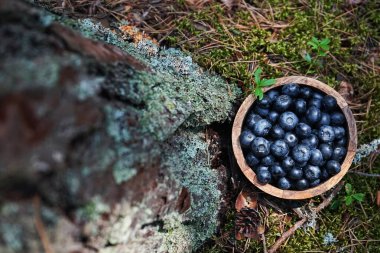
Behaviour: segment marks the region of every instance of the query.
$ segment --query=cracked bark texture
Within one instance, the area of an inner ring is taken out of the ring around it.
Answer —
[[[43,252],[43,247],[35,225],[35,217],[40,216],[53,252],[190,252],[195,250],[217,231],[219,211],[223,206],[227,182],[227,167],[220,160],[220,136],[209,128],[210,124],[229,120],[234,107],[233,103],[240,94],[238,89],[216,76],[208,73],[193,63],[191,57],[175,49],[161,49],[147,39],[133,44],[122,38],[118,31],[112,31],[89,19],[74,20],[54,15],[27,2],[10,0],[0,0],[0,219],[0,252]],[[41,199],[41,206],[34,205],[36,197]]]

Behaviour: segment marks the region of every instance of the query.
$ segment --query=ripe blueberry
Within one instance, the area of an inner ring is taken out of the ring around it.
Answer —
[[[306,86],[300,88],[300,94],[302,98],[307,99],[311,97],[312,90],[308,87],[304,87]]]
[[[246,125],[249,129],[253,130],[254,127],[257,122],[262,119],[259,115],[252,113],[250,113],[247,117],[245,121],[246,121]]]
[[[312,94],[312,98],[318,99],[321,100],[325,97],[324,96],[322,93],[316,91]]]
[[[324,125],[330,125],[330,115],[326,113],[322,112],[321,114],[321,118],[319,122],[318,121],[318,126],[320,127]]]
[[[279,117],[279,113],[275,111],[270,111],[267,117],[267,119],[273,123],[275,123]]]
[[[320,184],[321,182],[321,180],[319,179],[314,179],[316,180],[312,180],[309,185],[310,187],[314,187]]]
[[[292,148],[293,147],[298,144],[298,138],[295,136],[296,135],[290,132],[287,132],[284,137],[284,141],[288,144],[288,146]]]
[[[282,167],[280,165],[276,164],[270,167],[270,171],[273,177],[274,178],[278,178],[283,177],[287,174],[286,173]]]
[[[308,123],[309,121],[309,124],[315,124],[319,122],[321,118],[321,112],[317,107],[313,106],[311,108],[310,106],[306,113],[306,118]]]
[[[339,112],[334,112],[330,115],[331,121],[331,125],[336,126],[343,125],[345,122],[345,118],[343,114]]]
[[[290,83],[291,84],[287,84],[282,87],[282,93],[286,95],[288,95],[292,97],[296,97],[299,93],[300,89],[298,84]]]
[[[292,168],[288,174],[288,176],[292,179],[296,180],[301,179],[303,175],[303,171],[299,168]]]
[[[318,135],[320,140],[325,143],[334,141],[335,137],[334,129],[330,126],[326,125],[322,126],[321,127],[319,130],[319,134]]]
[[[288,131],[294,129],[297,124],[298,124],[299,120],[297,116],[292,112],[286,111],[288,112],[285,112],[280,115],[279,122],[280,125],[283,129]]]
[[[329,145],[324,143],[319,146],[319,150],[321,151],[323,158],[325,161],[330,159],[333,153],[333,148]]]
[[[347,140],[346,138],[342,138],[340,139],[335,142],[335,143],[337,147],[346,147],[347,145]]]
[[[305,179],[300,179],[299,181],[298,179],[295,185],[296,189],[301,190],[303,190],[309,187],[309,184],[307,180]]]
[[[327,162],[326,167],[327,172],[331,175],[335,175],[339,173],[341,170],[341,166],[338,161],[333,160],[331,160]]]
[[[311,165],[320,166],[323,164],[324,160],[322,154],[322,152],[318,149],[313,149],[311,152],[311,156],[309,160],[309,162]]]
[[[317,136],[313,134],[312,134],[307,138],[302,140],[301,143],[302,144],[306,145],[312,149],[312,148],[316,148],[318,146],[319,140]]]
[[[312,99],[309,99],[308,104],[309,107],[313,107],[313,106],[319,109],[320,107],[321,109],[321,99],[314,98],[310,98]]]
[[[321,172],[321,179],[323,180],[327,180],[330,176],[326,169],[323,169]]]
[[[286,95],[282,95],[278,97],[277,98],[274,103],[274,109],[279,112],[283,112],[287,110],[290,106],[292,102],[292,100],[290,96]]]
[[[295,163],[295,161],[289,156],[287,156],[282,162],[282,166],[285,171],[288,171],[294,167]]]
[[[249,148],[251,144],[255,137],[251,131],[249,130],[244,130],[240,135],[239,140],[240,138],[240,143],[243,148]]]
[[[296,99],[298,100],[295,100],[293,105],[294,107],[294,112],[299,115],[301,115],[305,113],[307,109],[307,105],[305,100],[301,99]]]
[[[336,109],[337,105],[337,101],[336,100],[333,96],[329,95],[326,95],[322,100],[323,108],[327,111],[331,111],[335,109]]]
[[[278,125],[275,125],[271,130],[271,137],[275,139],[283,139],[285,135],[285,133],[283,129]]]
[[[302,144],[299,144],[294,147],[292,151],[292,157],[295,161],[300,163],[307,162],[310,158],[311,154],[310,151],[310,147],[306,145]]]
[[[289,152],[289,150],[288,145],[284,142],[286,141],[280,140],[276,140],[271,146],[270,148],[271,152],[275,157],[282,158],[286,156]]]
[[[272,125],[269,121],[265,119],[261,119],[254,125],[253,132],[255,136],[261,136],[259,137],[266,136],[268,134],[272,126]]]
[[[342,127],[338,126],[333,128],[334,130],[335,138],[338,139],[343,139],[341,138],[345,137],[345,129]]]
[[[254,109],[255,112],[262,117],[266,117],[268,115],[269,111],[269,109],[267,108],[263,108],[258,106],[257,105]]]
[[[270,146],[269,141],[261,137],[256,137],[253,141],[251,145],[251,148],[255,156],[260,158],[261,157],[267,156],[270,152]]]
[[[251,168],[254,167],[259,164],[260,160],[252,153],[251,152],[247,154],[245,158],[247,163]]]
[[[333,151],[333,153],[331,159],[339,162],[343,161],[344,157],[345,158],[347,151],[345,147],[335,147]]]
[[[271,175],[269,171],[267,170],[262,170],[264,171],[260,171],[257,175],[257,178],[260,183],[265,184],[269,183],[271,180]]]
[[[285,177],[283,177],[279,179],[277,183],[277,186],[281,189],[286,190],[291,188],[291,184],[289,180]]]
[[[271,102],[270,98],[266,95],[265,94],[261,100],[256,100],[256,103],[258,107],[265,108],[269,108],[271,104]]]
[[[298,137],[302,138],[306,138],[310,136],[312,131],[312,130],[310,126],[304,123],[300,123],[296,126],[295,131]]]
[[[305,176],[307,179],[312,180],[319,179],[321,176],[321,171],[319,167],[317,166],[311,165],[307,165],[304,170]]]

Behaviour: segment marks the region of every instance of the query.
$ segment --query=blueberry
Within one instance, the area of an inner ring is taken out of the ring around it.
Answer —
[[[327,180],[330,176],[326,169],[323,169],[321,172],[321,179],[323,180]]]
[[[288,171],[294,167],[295,163],[295,161],[289,156],[288,156],[283,160],[282,161],[282,166],[285,171]]]
[[[257,105],[254,109],[255,112],[259,115],[263,117],[266,117],[268,115],[269,111],[269,109],[267,108],[263,108],[258,106]]]
[[[342,138],[342,139],[337,140],[335,143],[337,147],[347,147],[347,140],[346,138]]]
[[[321,171],[319,167],[317,166],[311,165],[307,165],[304,170],[305,176],[308,179],[312,181],[312,180],[319,179],[321,176]]]
[[[264,108],[268,109],[270,107],[271,103],[271,102],[270,98],[266,95],[265,94],[261,100],[256,100],[256,103],[258,107]]]
[[[273,137],[275,139],[283,139],[285,135],[285,133],[283,129],[278,125],[276,125],[272,128],[271,133],[271,137]]]
[[[321,118],[321,112],[317,107],[313,106],[307,110],[306,115],[307,122],[313,125],[319,122]]]
[[[286,111],[288,112],[285,112],[280,115],[279,122],[280,125],[283,129],[288,131],[294,129],[297,124],[298,124],[299,120],[297,116],[292,112]]]
[[[305,179],[301,179],[297,181],[295,185],[296,189],[301,190],[307,189],[309,186],[309,184],[307,180]]]
[[[300,123],[296,126],[295,131],[298,137],[302,138],[306,138],[310,136],[312,131],[312,130],[310,126],[304,123]]]
[[[312,165],[319,166],[321,166],[323,164],[324,160],[322,154],[322,152],[318,149],[313,149],[311,152],[311,156],[308,162]]]
[[[240,138],[240,143],[243,148],[249,148],[251,144],[255,137],[252,132],[248,130],[244,130],[240,135],[239,140]]]
[[[286,95],[282,95],[278,97],[277,98],[274,103],[274,109],[279,112],[283,112],[287,110],[290,106],[292,102],[292,100],[290,96]]]
[[[331,121],[331,125],[335,126],[339,126],[344,124],[345,122],[345,117],[342,113],[338,112],[334,112],[330,115]]]
[[[284,137],[284,141],[288,144],[289,147],[293,147],[298,144],[298,139],[295,134],[291,133],[292,132],[287,132]]]
[[[318,135],[320,140],[325,143],[334,141],[335,137],[334,129],[330,126],[326,125],[322,126],[321,127],[319,130],[319,134]]]
[[[288,145],[284,142],[286,141],[280,140],[276,140],[271,146],[270,148],[271,152],[275,157],[282,158],[286,156],[289,152],[289,150]]]
[[[312,134],[307,138],[302,140],[301,143],[302,144],[309,146],[311,148],[316,148],[318,145],[319,141],[318,137],[314,134]]]
[[[305,99],[307,99],[311,97],[312,91],[309,87],[301,87],[300,90],[300,96]]]
[[[273,123],[275,123],[279,117],[279,113],[275,111],[270,111],[267,117],[267,119]]]
[[[286,173],[282,167],[280,165],[276,164],[270,167],[270,171],[273,177],[274,178],[278,178],[283,177],[287,174]]]
[[[265,170],[262,170],[264,171],[260,171],[257,175],[257,178],[260,183],[265,184],[269,183],[271,180],[271,175],[269,171]]]
[[[291,84],[287,84],[282,87],[282,93],[286,95],[288,95],[292,97],[296,97],[299,93],[300,89],[298,84],[290,83]]]
[[[292,157],[295,161],[300,163],[305,162],[307,162],[310,158],[311,154],[310,151],[310,147],[306,145],[302,144],[298,144],[300,145],[295,146],[292,151]]]
[[[278,188],[285,190],[289,189],[291,188],[291,184],[289,180],[285,177],[283,177],[279,179],[277,183]]]
[[[307,109],[307,105],[305,100],[301,99],[296,99],[298,100],[295,100],[293,105],[294,107],[294,112],[299,115],[301,115],[305,113]]]
[[[337,101],[336,100],[333,96],[330,95],[326,95],[322,100],[322,104],[324,109],[327,111],[331,111],[335,109],[336,109],[337,105]]]
[[[327,172],[331,175],[335,175],[339,173],[341,170],[341,166],[338,161],[333,160],[331,160],[327,162],[326,167]]]
[[[309,185],[310,187],[314,187],[320,184],[321,182],[321,180],[319,179],[314,179],[316,180],[312,180]]]
[[[343,161],[344,157],[345,158],[347,151],[345,147],[335,147],[333,151],[333,153],[331,159],[339,162]]]
[[[321,108],[321,99],[314,98],[310,98],[312,99],[309,99],[308,104],[309,107],[312,107]]]
[[[270,166],[274,164],[276,160],[274,159],[276,158],[271,155],[268,155],[261,159],[261,164],[265,166]]]
[[[306,162],[296,162],[296,167],[301,168],[305,167],[308,163],[309,162],[304,161]]]
[[[266,94],[267,97],[270,101],[270,103],[274,102],[280,94],[278,90],[270,89],[272,90],[269,90]]]
[[[297,180],[302,178],[303,176],[303,171],[299,168],[293,168],[293,170],[292,168],[288,174],[288,176],[292,179]]]
[[[326,113],[322,112],[321,114],[321,118],[319,122],[318,121],[318,126],[320,127],[324,125],[330,125],[330,115]]]
[[[253,141],[251,145],[251,149],[252,149],[254,155],[260,158],[266,156],[270,153],[270,145],[268,141],[264,138],[260,137],[256,137]]]
[[[254,167],[259,164],[260,160],[252,153],[248,153],[245,158],[245,159],[247,163],[250,167]]]
[[[253,129],[253,131],[254,135],[262,137],[262,136],[266,136],[269,132],[272,126],[272,125],[269,121],[265,119],[260,119],[255,125]]]
[[[345,129],[343,127],[337,126],[339,127],[335,127],[333,128],[336,140],[337,139],[343,139],[341,138],[345,137]]]
[[[246,125],[249,129],[253,130],[254,127],[258,121],[262,119],[259,115],[252,113],[251,113],[247,116],[246,121]]]
[[[333,148],[329,145],[324,143],[319,146],[319,150],[321,151],[323,158],[325,161],[330,159],[333,153]]]
[[[318,99],[321,100],[325,97],[324,96],[322,93],[316,91],[312,94],[312,98]]]

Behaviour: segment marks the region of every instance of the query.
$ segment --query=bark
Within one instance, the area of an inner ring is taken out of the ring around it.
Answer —
[[[235,100],[239,95],[238,89],[216,76],[206,72],[193,63],[190,57],[175,49],[161,49],[149,40],[142,40],[135,44],[124,40],[121,35],[88,19],[74,20],[54,15],[25,2],[12,0],[0,0],[0,206],[0,252],[7,252],[174,252],[187,252],[195,250],[216,231],[227,183],[227,169],[220,159],[220,136],[209,128],[211,123],[228,121]]]

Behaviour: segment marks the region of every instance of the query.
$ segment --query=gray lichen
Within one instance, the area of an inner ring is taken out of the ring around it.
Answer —
[[[359,147],[355,155],[353,162],[355,164],[360,162],[363,158],[367,157],[374,152],[378,150],[378,146],[380,145],[380,139],[375,139],[368,144],[364,144]]]

